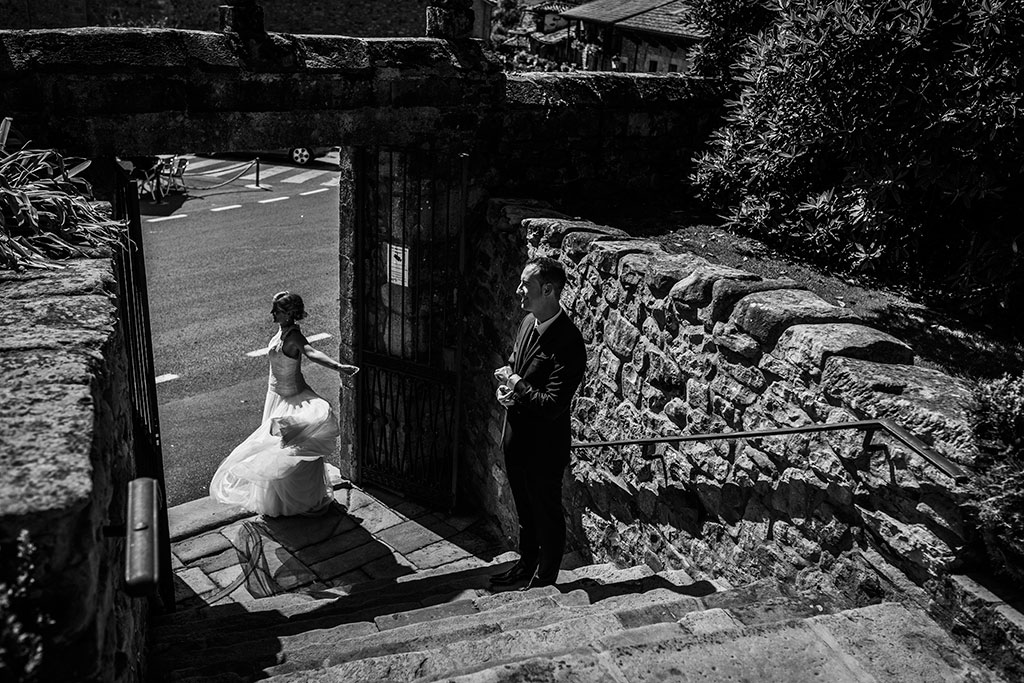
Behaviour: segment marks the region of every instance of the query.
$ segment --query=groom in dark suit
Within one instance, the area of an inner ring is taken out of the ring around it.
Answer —
[[[529,581],[528,587],[553,585],[556,581],[565,545],[566,528],[561,498],[562,475],[570,460],[570,402],[583,377],[586,364],[586,349],[580,332],[561,307],[560,296],[566,281],[565,270],[557,260],[545,257],[529,259],[523,270],[516,293],[524,310],[528,312],[518,331],[509,364],[495,371],[498,380],[497,399],[507,410],[503,442],[506,468],[519,520],[519,560],[512,568],[491,578],[491,584],[500,586]]]

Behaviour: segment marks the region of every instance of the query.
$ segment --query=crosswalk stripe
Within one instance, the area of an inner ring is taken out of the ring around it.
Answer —
[[[216,159],[210,159],[188,158],[189,163],[187,168],[186,173],[191,170],[213,165],[218,163],[222,163],[222,160]]]
[[[325,170],[309,170],[302,173],[283,179],[282,182],[287,183],[297,183],[295,184],[303,183],[307,181],[330,172]]]
[[[272,166],[270,167],[261,167],[260,172],[260,179],[267,178],[292,170],[288,167],[276,167]],[[242,177],[241,180],[256,180],[256,173],[253,172]]]
[[[219,177],[221,176],[239,172],[246,168],[249,164],[247,163],[242,163],[240,164],[233,164],[225,168],[210,172],[204,172],[200,175],[203,177]]]
[[[335,186],[339,186],[340,182],[340,176],[336,176],[325,182],[321,183],[321,185],[330,187]]]

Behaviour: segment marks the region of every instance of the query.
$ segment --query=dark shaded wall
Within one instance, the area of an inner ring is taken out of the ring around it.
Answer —
[[[22,29],[146,24],[188,29],[219,30],[218,2],[214,0],[0,0],[0,28]],[[268,28],[279,32],[305,34],[325,34],[359,36],[424,36],[426,0],[271,0],[262,3]]]

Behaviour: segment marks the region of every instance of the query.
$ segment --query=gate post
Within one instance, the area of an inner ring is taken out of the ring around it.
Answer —
[[[355,322],[353,305],[356,249],[355,244],[355,203],[357,199],[353,166],[355,149],[342,145],[339,154],[339,283],[339,343],[338,358],[342,363],[357,364],[354,337]],[[356,420],[357,382],[352,377],[342,377],[339,401],[339,420],[341,432],[339,468],[343,477],[351,481],[359,481],[358,463],[356,457],[357,429]]]

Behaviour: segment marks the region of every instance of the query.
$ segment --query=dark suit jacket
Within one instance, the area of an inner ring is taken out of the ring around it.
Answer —
[[[531,333],[536,322],[532,313],[527,315],[519,328],[510,362],[513,372],[521,377],[514,390],[516,403],[507,409],[507,440],[506,453],[511,457],[530,459],[539,457],[562,466],[568,463],[571,438],[570,402],[583,377],[586,365],[586,348],[581,334],[564,310],[539,339]]]

